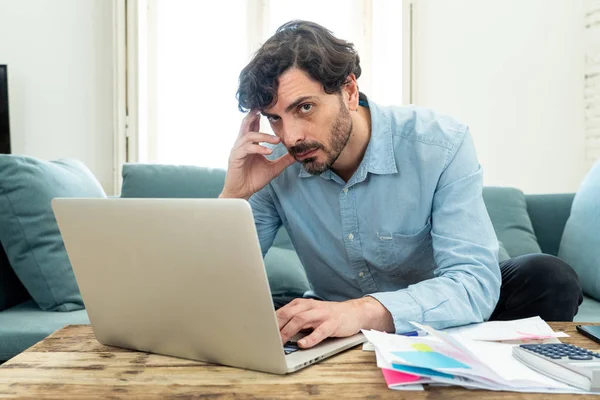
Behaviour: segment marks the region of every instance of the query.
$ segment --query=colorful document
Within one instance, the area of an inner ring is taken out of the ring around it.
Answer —
[[[441,384],[462,386],[468,388],[507,391],[550,393],[585,393],[585,392],[542,375],[526,366],[512,356],[512,344],[481,340],[474,340],[464,336],[464,332],[460,334],[443,332],[415,322],[410,322],[417,328],[429,334],[425,336],[411,337],[364,330],[363,333],[375,350],[378,368],[381,368],[387,385],[392,389],[402,386],[404,390],[410,389],[412,385]],[[537,335],[548,333],[540,329],[531,331]],[[507,327],[502,337],[509,336]]]

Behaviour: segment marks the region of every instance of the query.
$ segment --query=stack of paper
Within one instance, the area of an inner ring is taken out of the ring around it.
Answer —
[[[417,328],[427,333],[427,336],[405,336],[362,330],[366,337],[373,346],[377,357],[377,364],[382,370],[387,385],[392,389],[404,389],[417,390],[422,389],[422,384],[437,384],[454,385],[470,388],[527,392],[556,393],[586,393],[586,392],[554,380],[531,369],[512,356],[512,344],[471,339],[469,335],[474,335],[474,328],[466,328],[449,333],[444,332],[412,322]],[[505,336],[514,336],[510,327],[504,333],[497,327],[489,332],[494,334],[494,339],[504,340]],[[529,329],[526,336],[548,336],[549,332],[540,332]],[[528,324],[521,324],[519,329]],[[483,337],[481,332],[477,334]]]

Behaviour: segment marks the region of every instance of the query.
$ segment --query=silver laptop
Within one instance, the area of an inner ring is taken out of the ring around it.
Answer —
[[[279,374],[292,372],[366,341],[362,333],[346,338],[328,339],[313,348],[286,353],[282,344],[251,208],[247,201],[236,199],[87,199],[57,198],[51,202],[97,341],[107,345]]]

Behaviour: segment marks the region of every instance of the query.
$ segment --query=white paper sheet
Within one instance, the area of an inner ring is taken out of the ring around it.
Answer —
[[[570,336],[563,332],[554,332],[548,324],[538,316],[524,319],[508,321],[492,321],[442,330],[459,338],[483,341],[526,341],[551,339]],[[561,342],[556,339],[549,342]]]
[[[510,321],[493,321],[440,330],[458,338],[485,341],[494,341],[505,342],[514,344],[535,342],[536,343],[561,343],[558,338],[570,336],[563,332],[554,332],[550,326],[543,320],[539,317],[532,317],[523,319]],[[374,351],[373,345],[369,342],[365,342],[363,345],[363,351]],[[540,339],[533,339],[537,336]]]

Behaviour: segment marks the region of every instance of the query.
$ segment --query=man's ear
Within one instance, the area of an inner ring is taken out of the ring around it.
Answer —
[[[359,93],[357,81],[354,73],[350,73],[347,78],[345,83],[342,88],[342,91],[345,93],[344,96],[347,100],[347,104],[350,111],[356,111],[358,108],[359,97]]]

